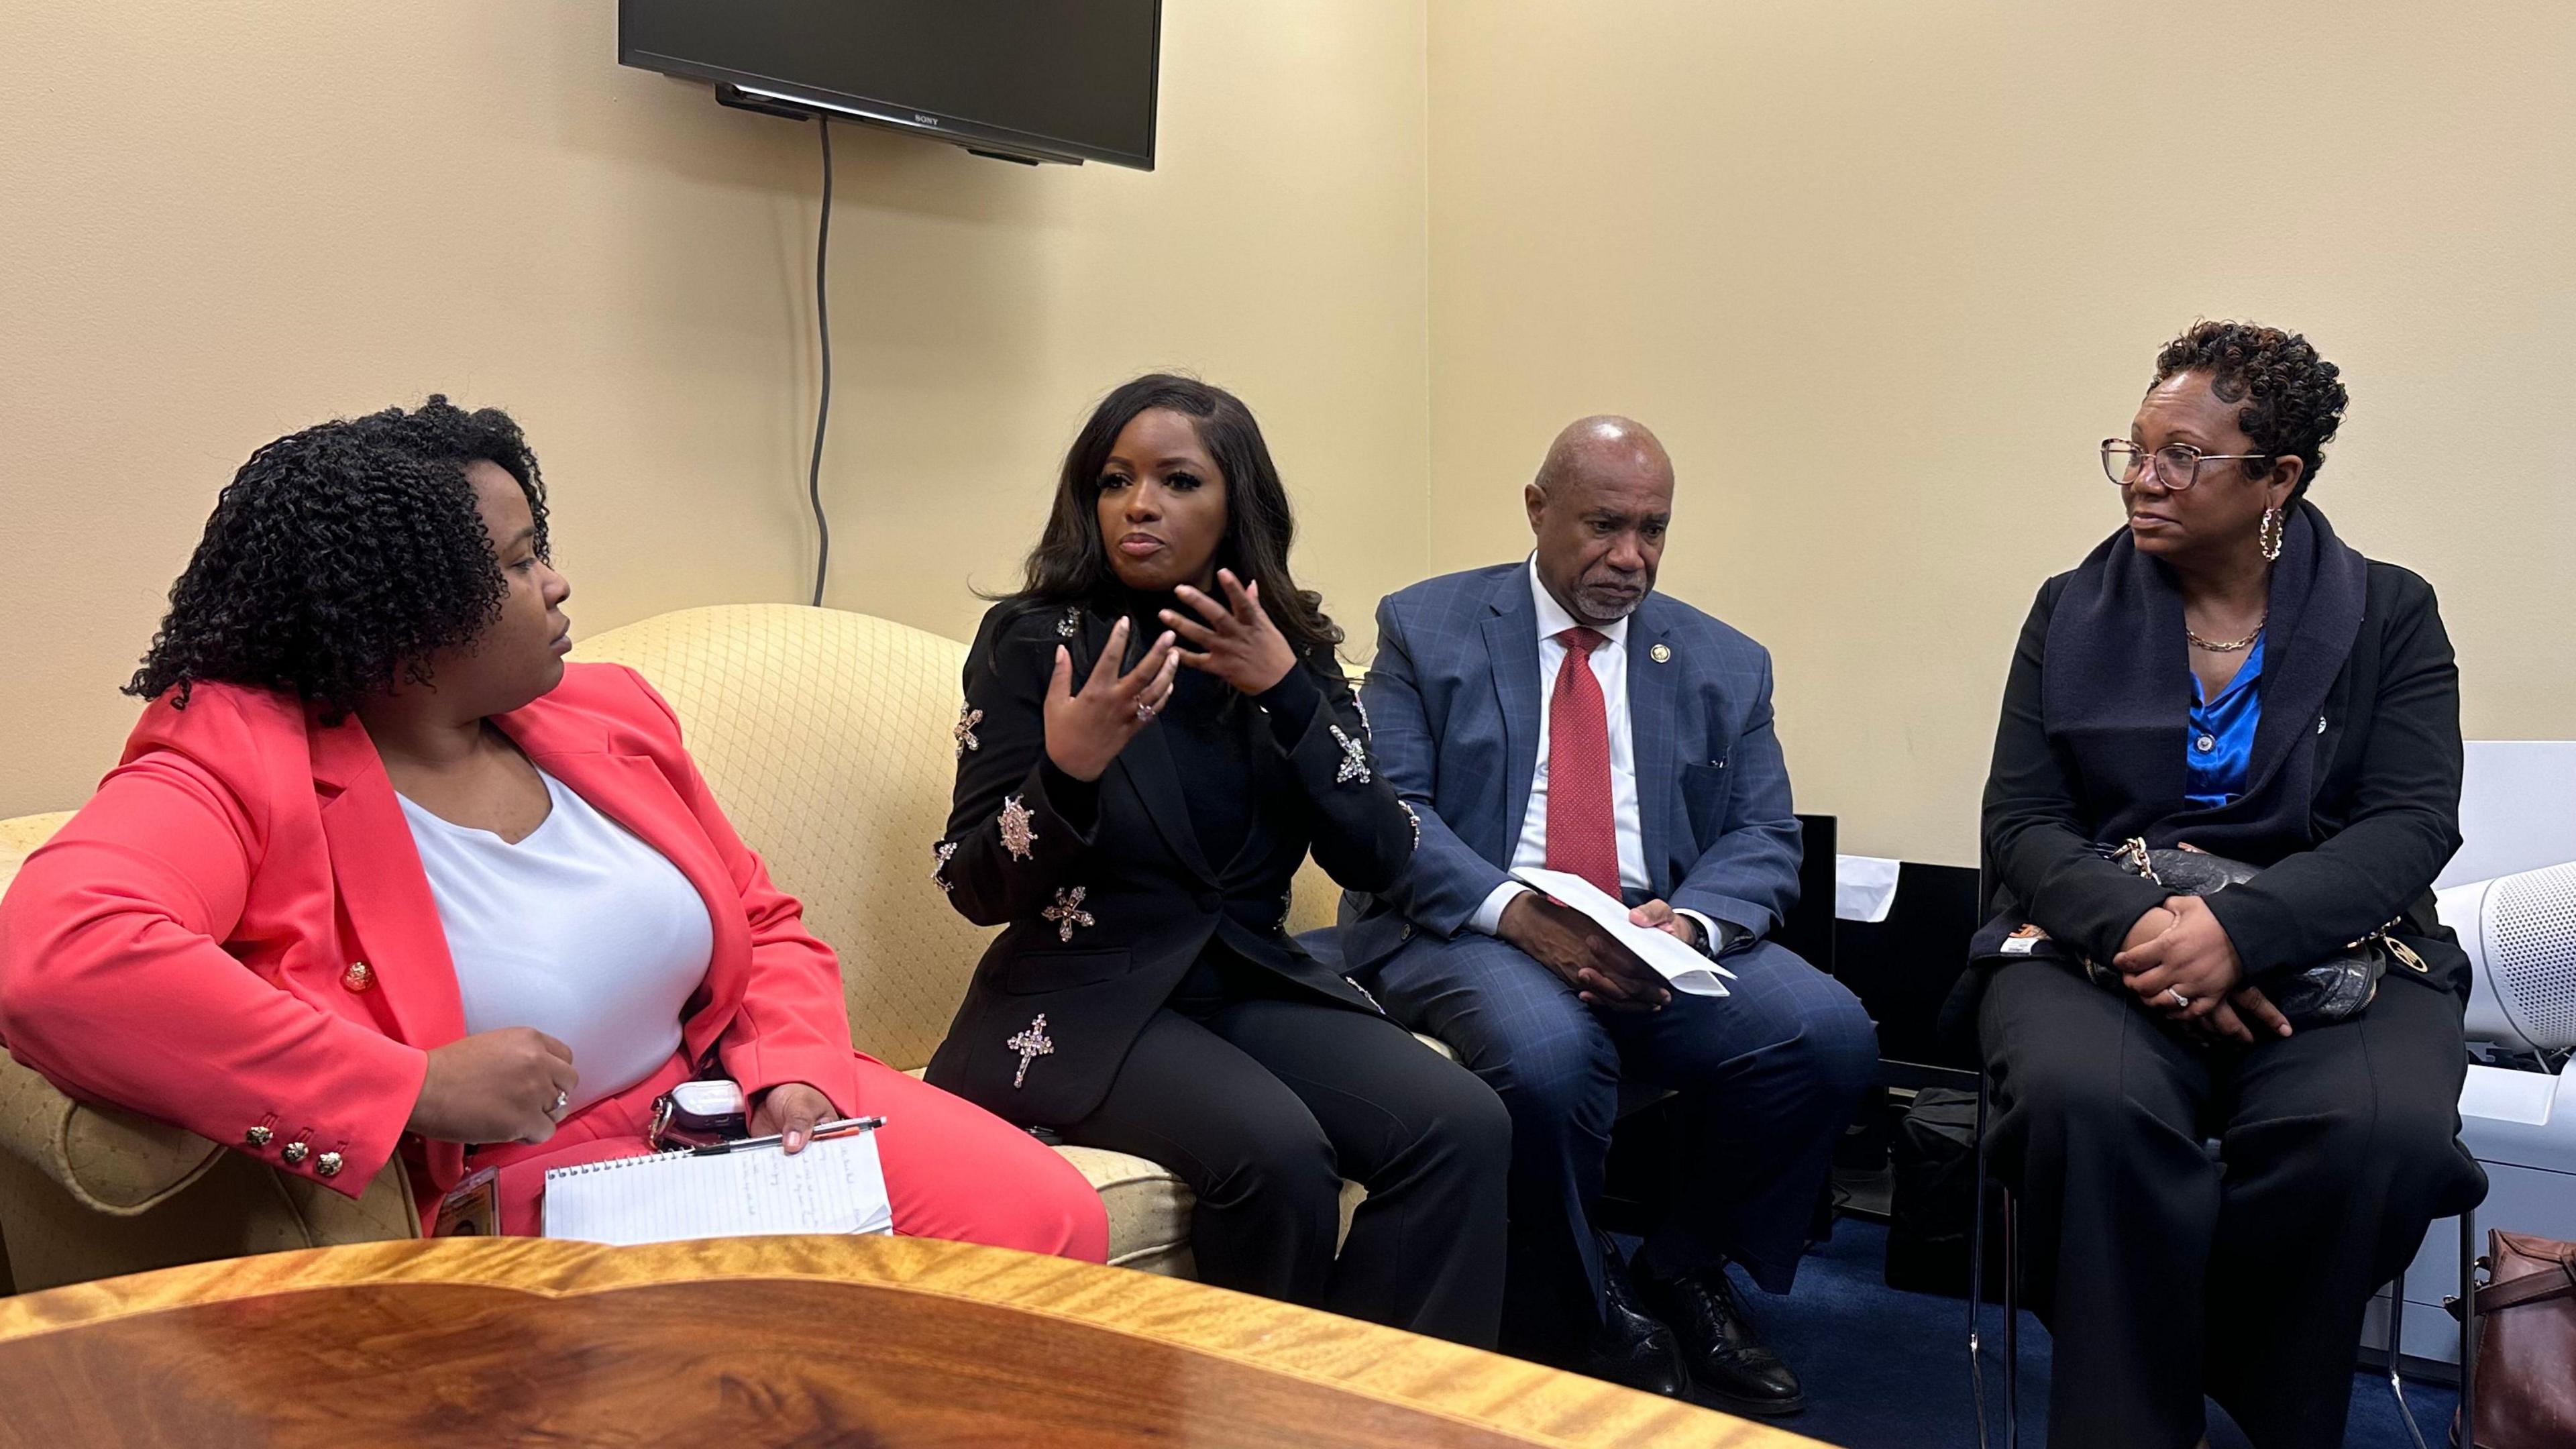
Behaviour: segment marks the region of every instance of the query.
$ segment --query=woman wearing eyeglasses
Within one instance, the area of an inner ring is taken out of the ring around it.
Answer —
[[[2306,497],[2347,402],[2337,369],[2300,336],[2246,323],[2202,321],[2165,346],[2128,436],[2100,445],[2126,521],[2077,568],[2043,585],[2014,654],[1984,806],[1982,849],[1995,912],[1975,943],[1962,1005],[1972,1007],[1990,1082],[1994,1157],[2022,1212],[2026,1281],[2054,1336],[2053,1443],[2186,1449],[2205,1435],[2204,1393],[2225,1407],[2261,1448],[2341,1444],[2365,1302],[2409,1262],[2430,1221],[2475,1203],[2484,1179],[2457,1139],[2468,962],[2436,917],[2430,883],[2455,849],[2462,762],[2456,668],[2431,587],[2412,572],[2353,551]]]

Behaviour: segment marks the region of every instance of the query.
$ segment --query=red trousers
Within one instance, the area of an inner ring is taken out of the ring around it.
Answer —
[[[890,1198],[894,1229],[900,1235],[969,1242],[1099,1262],[1107,1256],[1107,1223],[1099,1197],[1077,1170],[1052,1150],[1011,1125],[963,1100],[857,1053],[861,1101],[836,1104],[852,1115],[884,1116],[888,1124],[875,1133]],[[469,1168],[496,1166],[500,1229],[506,1235],[535,1236],[542,1233],[541,1197],[545,1170],[645,1154],[653,1099],[690,1075],[687,1058],[676,1055],[665,1067],[632,1088],[598,1101],[565,1119],[547,1142],[490,1145],[468,1157]]]

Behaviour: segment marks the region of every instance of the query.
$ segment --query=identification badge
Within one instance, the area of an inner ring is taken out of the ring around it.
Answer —
[[[434,1221],[433,1236],[498,1236],[497,1168],[487,1166],[470,1174],[441,1199]]]
[[[2025,923],[2014,931],[2000,946],[2000,953],[2011,955],[2028,955],[2032,953],[2039,941],[2046,939],[2046,933],[2034,924]]]

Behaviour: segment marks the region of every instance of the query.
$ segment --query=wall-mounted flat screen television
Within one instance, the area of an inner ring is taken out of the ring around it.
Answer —
[[[1160,0],[619,0],[619,60],[627,65],[713,83],[726,103],[791,115],[821,113],[943,139],[979,152],[1025,161],[1100,161],[1149,170],[1154,166]]]

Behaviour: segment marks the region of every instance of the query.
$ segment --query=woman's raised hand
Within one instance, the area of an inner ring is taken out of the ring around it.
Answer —
[[[1078,695],[1073,691],[1071,654],[1064,645],[1056,648],[1052,679],[1044,705],[1045,748],[1050,759],[1069,776],[1082,781],[1096,781],[1123,748],[1168,700],[1180,660],[1173,633],[1165,632],[1133,669],[1120,674],[1116,664],[1124,655],[1131,625],[1123,618],[1117,622]]]
[[[1202,616],[1194,620],[1174,610],[1163,610],[1160,617],[1178,636],[1197,647],[1197,652],[1182,651],[1181,661],[1218,677],[1246,695],[1260,695],[1278,684],[1297,663],[1296,654],[1258,600],[1257,583],[1247,587],[1229,570],[1219,570],[1217,581],[1226,598],[1221,601],[1187,585],[1175,589],[1175,597]]]

